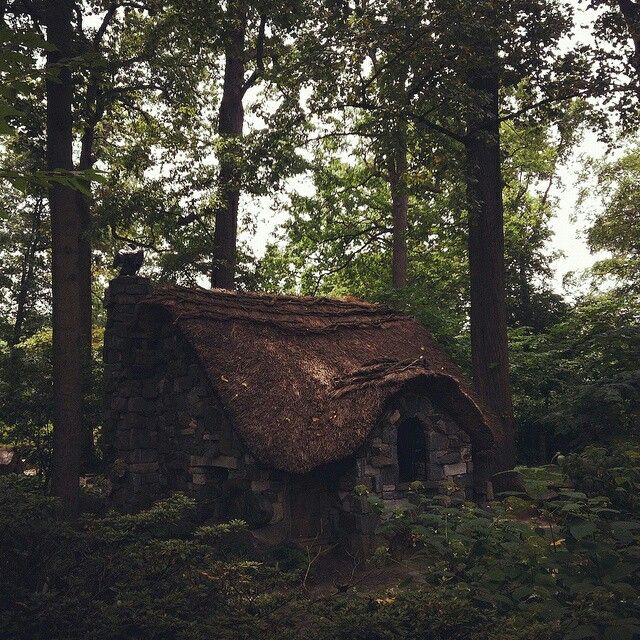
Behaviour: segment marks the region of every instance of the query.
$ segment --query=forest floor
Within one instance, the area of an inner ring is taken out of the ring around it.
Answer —
[[[421,581],[420,563],[414,561],[411,557],[401,560],[396,560],[383,566],[356,558],[343,547],[334,547],[329,550],[325,549],[316,549],[317,559],[313,561],[307,576],[303,579],[303,585],[308,591],[311,596],[326,596],[344,592],[351,589],[364,594],[371,594],[383,591],[402,583],[417,582]]]

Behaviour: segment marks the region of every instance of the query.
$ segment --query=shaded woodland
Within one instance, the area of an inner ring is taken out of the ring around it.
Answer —
[[[640,4],[634,0],[270,0],[0,0],[0,469],[0,636],[10,638],[353,638],[640,639],[640,442]],[[392,513],[364,486],[354,488],[363,508],[384,518],[378,545],[368,557],[342,556],[329,544],[256,546],[244,521],[202,522],[193,499],[179,492],[133,515],[110,510],[111,479],[116,473],[105,426],[104,295],[120,250],[145,251],[141,275],[172,285],[367,301],[410,316],[432,333],[509,435],[495,464],[494,498],[473,503],[450,491],[434,497],[418,482],[411,485],[410,507]],[[564,225],[591,254],[580,269],[562,274],[559,247]]]

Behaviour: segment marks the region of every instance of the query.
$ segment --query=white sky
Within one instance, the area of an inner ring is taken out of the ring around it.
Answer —
[[[552,191],[558,202],[555,216],[551,224],[554,235],[549,245],[550,251],[560,251],[565,255],[554,262],[555,273],[554,286],[557,293],[569,293],[563,289],[563,280],[568,273],[573,272],[578,273],[592,266],[599,256],[591,254],[584,238],[584,231],[588,224],[586,217],[589,212],[589,207],[597,207],[598,203],[589,199],[584,207],[578,211],[576,206],[581,185],[578,182],[582,158],[587,157],[600,158],[604,156],[606,149],[593,132],[587,132],[582,142],[574,151],[570,159],[559,171],[559,182]],[[584,9],[584,0],[569,0],[575,9],[576,28],[573,41],[587,42],[591,40],[590,27],[594,19],[594,11]]]
[[[560,184],[555,186],[552,191],[558,202],[555,215],[551,222],[554,235],[549,245],[550,251],[560,251],[565,255],[556,260],[553,266],[555,270],[554,287],[557,293],[567,293],[563,288],[563,280],[569,272],[581,272],[593,265],[598,256],[591,254],[584,238],[584,231],[588,225],[587,215],[590,207],[597,207],[598,203],[590,199],[579,211],[576,206],[580,187],[578,177],[581,167],[582,156],[601,157],[605,154],[605,146],[598,141],[594,133],[588,132],[583,142],[577,147],[568,163],[559,170]]]

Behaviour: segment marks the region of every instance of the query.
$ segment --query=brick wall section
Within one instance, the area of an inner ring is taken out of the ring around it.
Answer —
[[[129,373],[125,356],[131,337],[131,324],[136,303],[151,291],[151,284],[149,280],[138,276],[121,276],[111,281],[106,291],[104,304],[107,311],[107,319],[103,349],[106,409],[104,429],[104,447],[105,459],[112,464],[117,458],[117,451],[123,443],[118,441],[117,432],[123,428],[123,422],[128,412],[129,399],[135,385],[133,381],[129,384]]]
[[[442,411],[425,396],[417,395],[406,395],[397,398],[384,414],[372,433],[366,446],[357,454],[354,463],[341,479],[333,519],[337,527],[351,537],[352,547],[368,549],[374,547],[376,529],[379,525],[381,517],[372,510],[368,497],[373,494],[383,499],[386,513],[391,513],[394,509],[408,506],[409,483],[400,483],[397,445],[398,429],[404,420],[417,419],[425,430],[427,466],[424,478],[420,479],[432,494],[446,490],[461,499],[472,499],[474,483],[471,446],[469,437],[446,413]],[[367,493],[356,495],[352,488],[359,485],[367,488]]]

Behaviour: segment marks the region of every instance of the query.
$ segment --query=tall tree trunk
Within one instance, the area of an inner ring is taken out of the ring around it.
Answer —
[[[531,284],[524,255],[520,255],[517,262],[518,268],[519,305],[520,321],[523,325],[536,328],[537,324],[532,311]]]
[[[407,188],[407,172],[408,168],[407,153],[407,138],[406,123],[401,123],[395,130],[395,134],[392,141],[393,149],[387,158],[388,170],[388,177],[392,200],[393,224],[392,282],[395,289],[403,289],[407,283],[407,233],[409,200]]]
[[[76,196],[80,227],[79,244],[79,259],[78,263],[79,275],[81,366],[81,372],[83,404],[86,408],[88,398],[92,389],[92,256],[91,237],[91,196],[77,191]],[[84,411],[82,428],[81,459],[83,468],[92,468],[95,464],[95,450],[93,440],[93,426],[88,418],[88,412]],[[95,126],[94,122],[87,122],[82,135],[80,158],[78,169],[82,171],[92,169],[94,164],[93,147],[95,136]]]
[[[633,0],[618,0],[618,6],[626,23],[629,34],[634,44],[634,54],[631,63],[635,70],[638,82],[640,79],[640,3]]]
[[[49,191],[49,201],[51,213],[52,241],[53,339],[53,379],[54,413],[52,474],[52,492],[61,499],[63,512],[69,517],[75,517],[79,509],[79,483],[81,416],[81,324],[79,268],[79,217],[75,190],[52,182]],[[57,77],[46,81],[47,109],[47,164],[49,170],[73,171],[72,148],[72,117],[73,83],[70,69],[64,66],[57,68],[59,62],[72,57],[72,43],[73,37],[72,20],[73,0],[48,0],[46,7],[47,40],[57,49],[46,54],[49,68],[58,70]]]
[[[244,0],[229,0],[227,11],[229,25],[226,35],[223,91],[219,113],[218,131],[224,144],[220,159],[219,182],[219,197],[220,203],[216,211],[213,250],[212,287],[231,289],[235,288],[236,253],[237,247],[237,227],[240,192],[240,171],[238,157],[238,142],[242,136],[244,117],[243,103],[245,60],[245,42],[247,23],[247,10]]]
[[[10,346],[13,348],[21,341],[23,334],[27,305],[33,282],[34,263],[40,237],[40,231],[43,201],[43,197],[38,197],[34,206],[31,229],[28,243],[22,260],[20,283],[16,303],[16,313]]]
[[[511,390],[509,376],[504,249],[504,233],[499,121],[498,112],[499,88],[497,50],[491,43],[490,33],[479,49],[479,57],[483,62],[469,75],[469,84],[476,100],[470,118],[466,142],[468,215],[469,219],[469,249],[471,304],[470,316],[473,378],[476,389],[502,420],[508,440],[507,444],[499,453],[497,467],[502,470],[512,468],[515,463],[515,439]],[[486,27],[491,30],[489,19]]]

